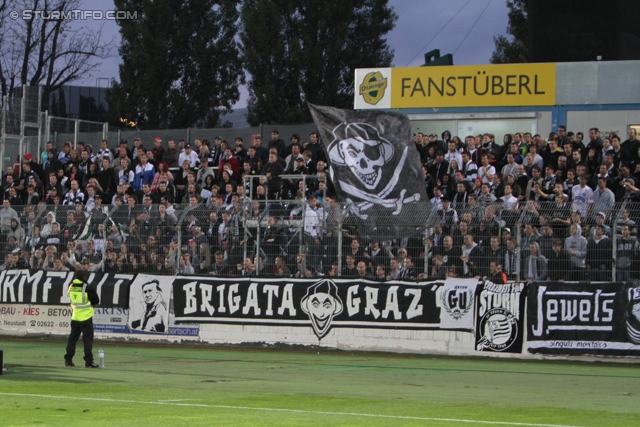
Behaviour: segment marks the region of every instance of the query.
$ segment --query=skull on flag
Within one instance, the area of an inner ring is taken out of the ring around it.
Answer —
[[[346,165],[367,189],[374,190],[378,185],[382,176],[382,169],[386,162],[393,158],[394,150],[393,145],[388,141],[380,136],[377,129],[369,124],[359,123],[341,125],[333,131],[338,136],[339,132],[344,139],[337,139],[329,151],[329,155],[332,162],[337,165]]]

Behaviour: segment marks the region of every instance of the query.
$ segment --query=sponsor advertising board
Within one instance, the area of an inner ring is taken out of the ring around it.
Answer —
[[[68,334],[70,330],[70,325],[72,310],[69,305],[64,306],[17,304],[0,304],[0,326],[3,331],[7,333],[13,333],[21,335],[26,334]]]
[[[94,331],[96,332],[112,334],[129,334],[129,329],[128,324],[129,310],[125,308],[106,308],[98,307],[93,310],[95,311],[94,318]]]
[[[556,63],[538,63],[536,64],[484,64],[476,65],[355,69],[354,109],[387,109],[504,106],[541,106],[556,105]]]

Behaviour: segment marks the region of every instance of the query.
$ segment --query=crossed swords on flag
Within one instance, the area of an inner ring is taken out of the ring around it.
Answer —
[[[366,200],[361,202],[351,204],[352,210],[355,214],[363,219],[367,219],[368,215],[362,213],[375,205],[381,205],[387,208],[396,208],[392,215],[398,215],[402,210],[403,204],[420,200],[420,194],[417,193],[405,199],[406,189],[403,188],[398,198],[387,199],[388,194],[394,189],[399,179],[401,171],[406,159],[409,147],[405,147],[401,158],[397,166],[393,177],[379,195],[371,194],[365,192],[341,180],[339,180],[342,189],[353,196]]]

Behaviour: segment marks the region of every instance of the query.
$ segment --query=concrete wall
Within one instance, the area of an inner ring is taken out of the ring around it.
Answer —
[[[199,336],[177,336],[95,332],[96,340],[120,340],[165,343],[201,343],[215,345],[281,345],[304,346],[351,351],[371,351],[458,356],[476,356],[480,357],[530,359],[564,359],[588,361],[601,361],[602,357],[592,356],[553,356],[527,353],[526,348],[526,329],[525,331],[523,352],[519,354],[490,352],[477,352],[474,348],[474,334],[470,332],[433,330],[403,330],[360,328],[333,328],[322,340],[318,340],[311,327],[211,324],[199,324]],[[0,336],[34,336],[49,335],[63,337],[68,335],[69,327],[58,322],[70,320],[63,310],[68,310],[69,306],[52,306],[36,305],[27,307],[40,310],[43,314],[52,309],[57,314],[43,318],[55,322],[53,327],[36,324],[24,327],[7,325],[5,320],[13,318],[1,312],[8,305],[0,305]],[[610,361],[626,363],[639,363],[636,358],[606,358]],[[12,305],[18,310],[27,306]]]
[[[607,61],[597,62],[580,62],[558,63],[556,71],[556,105],[615,104],[636,104],[640,98],[640,61]]]
[[[490,354],[474,352],[474,336],[471,332],[432,330],[405,330],[358,328],[333,328],[322,340],[318,340],[311,327],[247,325],[213,324],[201,324],[199,337],[143,334],[127,334],[112,332],[95,332],[96,339],[118,339],[163,342],[199,342],[218,345],[264,345],[285,344],[295,346],[314,346],[341,350],[370,351],[467,356],[473,355],[486,356]],[[68,327],[60,326],[55,322],[54,328],[36,325],[26,328],[0,324],[0,335],[26,336],[33,335],[43,335],[64,336],[68,335]],[[525,353],[521,355],[510,354],[509,357],[522,357],[533,358],[533,355]],[[56,307],[50,306],[34,306],[41,309],[46,310]]]
[[[567,129],[574,131],[581,131],[585,134],[585,138],[588,140],[587,134],[590,127],[598,127],[601,132],[605,132],[616,131],[621,137],[623,141],[626,139],[629,125],[640,125],[640,111],[636,110],[617,110],[599,111],[567,111]]]
[[[334,328],[322,340],[318,340],[310,327],[281,327],[250,325],[231,325],[208,324],[200,326],[200,339],[205,342],[216,344],[238,344],[250,342],[263,342],[267,344],[283,343],[284,344],[318,346],[346,350],[373,351],[383,351],[403,353],[418,353],[452,355],[472,355],[474,346],[473,333],[456,331],[370,329],[362,328]]]

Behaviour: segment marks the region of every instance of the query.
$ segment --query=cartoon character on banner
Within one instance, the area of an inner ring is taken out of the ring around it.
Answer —
[[[343,303],[338,295],[338,289],[336,284],[331,280],[323,279],[308,288],[307,293],[301,301],[301,308],[309,317],[311,321],[313,329],[319,339],[323,338],[330,330],[332,319],[343,311]]]

